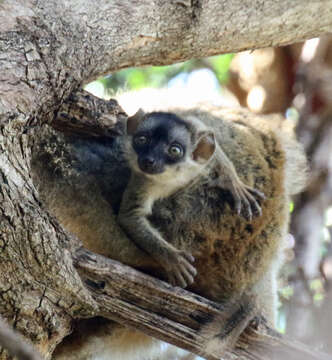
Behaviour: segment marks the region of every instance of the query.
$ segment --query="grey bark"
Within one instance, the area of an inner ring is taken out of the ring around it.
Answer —
[[[96,314],[97,305],[84,285],[73,266],[70,251],[75,242],[41,206],[30,173],[30,146],[38,135],[38,126],[43,123],[52,122],[64,99],[81,84],[108,72],[135,65],[172,63],[190,58],[271,45],[284,44],[321,34],[332,30],[332,1],[312,1],[304,7],[301,0],[293,0],[291,9],[287,0],[247,1],[154,1],[138,1],[115,2],[78,0],[74,1],[2,0],[0,4],[0,254],[0,313],[11,321],[14,327],[35,343],[42,354],[49,358],[55,346],[69,331],[72,319]],[[2,349],[0,358],[8,358]]]
[[[22,338],[18,333],[13,331],[5,322],[0,319],[0,345],[8,351],[11,356],[15,356],[19,360],[42,360],[41,356],[37,353],[35,349]]]

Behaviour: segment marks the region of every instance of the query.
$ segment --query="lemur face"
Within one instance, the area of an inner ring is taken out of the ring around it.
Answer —
[[[203,169],[214,153],[215,147],[215,141],[213,133],[207,129],[202,130],[189,119],[183,119],[173,113],[165,112],[154,112],[145,114],[141,109],[133,116],[127,119],[127,158],[132,170],[170,188],[178,188],[185,185],[202,172]]]
[[[191,137],[188,129],[188,125],[181,119],[174,114],[170,113],[164,113],[158,112],[145,115],[144,119],[141,121],[132,137],[132,146],[137,155],[137,163],[140,170],[145,173],[150,174],[160,174],[165,172],[171,167],[176,166],[185,160],[190,147]]]

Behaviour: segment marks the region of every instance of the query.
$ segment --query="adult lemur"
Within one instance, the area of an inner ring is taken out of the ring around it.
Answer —
[[[148,253],[165,268],[169,281],[175,285],[186,286],[193,283],[196,270],[191,264],[194,260],[190,252],[177,249],[164,239],[160,233],[149,223],[148,216],[152,214],[153,203],[157,200],[169,197],[176,192],[187,188],[194,182],[206,185],[211,188],[216,186],[230,191],[235,201],[237,213],[241,213],[241,204],[245,206],[244,214],[250,221],[252,217],[251,205],[256,213],[261,214],[261,209],[254,196],[262,198],[263,194],[257,190],[245,185],[239,178],[233,165],[223,151],[215,137],[215,131],[200,120],[200,116],[186,115],[182,118],[173,113],[161,112],[154,112],[146,114],[141,110],[127,120],[127,135],[124,141],[125,155],[131,170],[131,177],[122,200],[118,217],[119,223],[132,240],[141,248]]]
[[[131,151],[131,162],[137,173],[142,172],[148,173],[147,178],[161,179],[151,202],[146,197],[135,199],[142,192],[134,193],[131,183],[122,199],[130,177],[130,168],[126,160],[128,138],[118,138],[112,141],[86,140],[62,136],[47,128],[44,129],[44,140],[35,147],[32,168],[42,199],[50,210],[68,230],[76,234],[87,248],[164,278],[169,274],[174,283],[189,284],[188,289],[215,301],[227,302],[245,293],[253,294],[254,304],[273,326],[275,317],[276,279],[288,224],[290,196],[300,191],[304,185],[306,161],[301,148],[290,136],[282,131],[279,119],[259,117],[244,110],[195,109],[186,111],[177,109],[168,115],[157,113],[140,116],[142,121],[132,122],[133,146],[142,150]],[[159,342],[142,334],[112,323],[102,324],[96,320],[93,330],[83,325],[77,331],[81,343],[80,352],[71,353],[71,341],[59,348],[56,354],[55,359],[92,359],[98,355],[105,359],[158,359],[160,348]],[[149,155],[137,162],[136,154],[149,153],[155,140],[165,147],[159,151],[171,166],[174,176],[163,175],[162,166]],[[166,128],[168,140],[164,141],[163,134],[154,126],[165,116],[181,124],[181,137],[174,141]],[[250,201],[244,208],[244,216],[251,208],[258,213],[261,208],[254,197],[261,197],[262,192],[267,199],[261,201],[262,215],[250,220],[233,212],[233,208],[240,203],[235,200]],[[167,275],[167,261],[163,261],[164,249],[170,247],[181,257],[171,257],[170,264],[176,264]],[[187,186],[179,186],[178,171],[191,164],[193,168],[188,170],[189,178],[183,179]],[[127,221],[129,214],[134,214],[134,223],[144,221],[134,231],[129,229],[133,220]],[[207,135],[206,143],[196,154],[197,145],[202,137],[202,131]],[[151,250],[144,241],[146,229],[152,234]],[[245,196],[235,197],[234,182],[237,189],[246,190]],[[237,322],[227,337],[235,337]],[[219,152],[219,145],[224,155],[220,163]],[[201,166],[197,175],[194,161]],[[218,342],[211,344],[218,353]],[[118,213],[122,229],[115,218]],[[215,161],[210,161],[212,154],[216,154]],[[168,192],[167,181],[173,190]],[[123,227],[129,238],[122,232]]]

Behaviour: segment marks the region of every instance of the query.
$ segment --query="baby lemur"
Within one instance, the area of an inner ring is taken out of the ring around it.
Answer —
[[[41,199],[67,230],[73,233],[91,250],[161,277],[168,271],[170,281],[185,286],[191,291],[218,302],[227,302],[248,293],[253,304],[267,320],[273,327],[276,310],[276,280],[288,225],[290,196],[300,191],[304,186],[306,162],[301,146],[284,131],[284,122],[277,117],[257,116],[243,109],[231,110],[214,108],[185,110],[166,109],[166,113],[138,114],[128,121],[128,137],[119,137],[113,140],[82,139],[64,136],[46,127],[42,131],[41,141],[33,150],[32,170]],[[78,328],[80,347],[74,354],[71,347],[76,343],[71,340],[59,346],[55,356],[56,360],[89,359],[111,353],[114,359],[159,359],[161,348],[158,341],[135,331],[110,322],[106,326],[104,322],[89,332],[88,327]],[[220,334],[234,341],[243,322],[234,321],[226,336],[221,328]],[[223,350],[222,339],[215,339],[208,345],[219,357]],[[252,213],[262,214],[251,219],[250,215],[239,216],[233,212],[234,205],[244,215]],[[240,319],[246,319],[246,308],[241,308],[238,314]],[[201,330],[208,327],[206,321]],[[261,192],[266,196],[263,202]]]
[[[156,228],[152,227],[147,217],[152,214],[153,205],[156,200],[165,198],[186,187],[195,181],[205,182],[210,187],[219,187],[230,191],[235,201],[237,213],[242,214],[250,220],[252,219],[251,205],[255,214],[261,214],[261,208],[254,196],[264,198],[261,192],[243,183],[239,178],[233,165],[216,141],[213,129],[208,127],[196,117],[187,117],[183,119],[173,113],[161,112],[154,112],[146,114],[140,109],[136,114],[127,120],[127,135],[125,139],[125,155],[131,170],[131,178],[123,196],[118,219],[119,223],[131,239],[141,248],[152,256],[166,270],[169,281],[173,284],[185,287],[193,282],[196,271],[192,264],[194,259],[190,253],[176,248],[166,241]],[[211,171],[216,172],[211,179]]]

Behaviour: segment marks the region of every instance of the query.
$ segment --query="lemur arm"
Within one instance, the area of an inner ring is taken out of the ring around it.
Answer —
[[[193,256],[188,252],[177,249],[166,241],[158,231],[152,226],[147,218],[148,213],[146,203],[142,200],[140,192],[136,187],[129,185],[124,194],[118,217],[118,222],[122,228],[135,243],[140,248],[151,255],[156,261],[160,263],[167,273],[168,279],[171,284],[185,287],[193,282],[196,271],[195,267],[191,264],[194,260]]]

